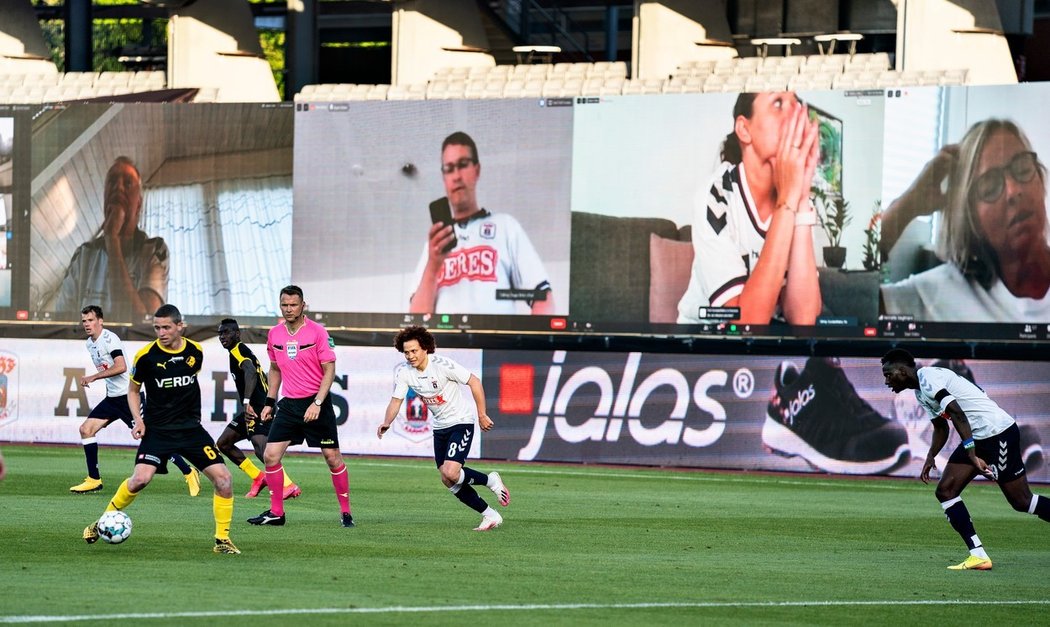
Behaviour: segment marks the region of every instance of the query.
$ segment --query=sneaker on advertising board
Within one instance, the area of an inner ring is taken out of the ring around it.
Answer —
[[[908,434],[902,425],[881,415],[859,396],[835,358],[810,357],[802,370],[790,361],[782,362],[775,371],[774,393],[767,407],[767,414],[762,433],[763,444],[775,453],[790,457],[800,456],[817,469],[832,473],[857,474],[886,474],[909,460]]]

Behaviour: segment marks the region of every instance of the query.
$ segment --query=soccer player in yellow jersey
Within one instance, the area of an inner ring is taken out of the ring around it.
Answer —
[[[263,374],[259,360],[248,346],[241,341],[241,335],[238,322],[231,317],[221,321],[217,331],[221,345],[229,351],[229,370],[234,379],[239,401],[243,408],[229,423],[217,440],[217,447],[252,480],[252,485],[245,498],[255,498],[266,484],[265,474],[236,447],[237,442],[246,439],[250,441],[258,458],[262,462],[271,422],[264,422],[259,418],[267,396],[267,379]],[[301,490],[285,471],[283,499],[300,497]]]
[[[132,475],[122,483],[106,510],[124,510],[150,482],[165,459],[176,452],[199,469],[214,485],[213,508],[215,523],[215,538],[214,553],[237,554],[241,553],[229,538],[229,531],[233,508],[232,483],[231,476],[210,435],[201,424],[201,392],[198,379],[203,360],[203,351],[198,343],[183,337],[184,325],[181,313],[174,305],[164,304],[154,313],[153,325],[157,339],[138,352],[133,361],[128,398],[134,423],[132,436],[140,441]],[[84,529],[83,537],[88,544],[96,542],[99,536],[96,522]],[[145,389],[147,404],[143,413],[139,396],[140,387]]]

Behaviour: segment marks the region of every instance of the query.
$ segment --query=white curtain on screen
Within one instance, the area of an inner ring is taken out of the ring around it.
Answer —
[[[886,99],[884,155],[882,196],[884,208],[901,195],[913,182],[926,164],[945,143],[946,127],[944,90],[940,88],[909,88],[902,97]]]
[[[292,192],[290,175],[260,178],[227,180],[197,184],[151,188],[145,192],[143,226],[147,234],[164,238],[170,252],[168,294],[167,301],[177,306],[185,315],[234,316],[277,316],[278,290],[290,282],[290,263],[292,228]]]

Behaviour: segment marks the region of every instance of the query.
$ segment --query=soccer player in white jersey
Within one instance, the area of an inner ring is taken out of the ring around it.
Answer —
[[[962,563],[947,567],[953,570],[991,570],[992,562],[977,535],[968,511],[961,498],[962,490],[980,473],[997,482],[1006,499],[1015,510],[1035,515],[1050,523],[1050,498],[1032,494],[1021,455],[1018,428],[1013,418],[992,401],[982,389],[949,369],[934,367],[917,368],[913,356],[903,349],[893,349],[885,354],[881,360],[885,384],[896,393],[912,388],[919,403],[927,410],[933,422],[934,436],[919,478],[928,484],[931,472],[936,466],[936,456],[948,440],[950,420],[963,440],[948,459],[935,492],[948,520],[969,548],[970,556]]]
[[[72,493],[87,493],[101,490],[103,485],[98,464],[98,454],[97,433],[114,421],[121,419],[129,428],[133,428],[133,420],[127,397],[129,385],[129,374],[121,340],[111,331],[104,329],[103,310],[98,305],[89,305],[81,310],[82,325],[87,335],[86,346],[97,372],[80,378],[80,386],[87,387],[94,382],[104,379],[106,387],[106,397],[94,407],[79,429],[87,466],[88,475],[83,482],[70,488]],[[172,456],[172,460],[182,471],[192,497],[200,492],[199,472],[190,466],[179,456]]]
[[[473,486],[482,485],[493,491],[502,507],[510,503],[510,494],[497,471],[485,474],[464,465],[475,431],[474,415],[459,387],[464,384],[469,387],[477,409],[477,425],[486,432],[494,426],[487,414],[483,387],[479,378],[460,364],[446,357],[434,355],[436,343],[431,333],[423,327],[413,326],[401,330],[395,338],[395,348],[405,356],[406,363],[398,365],[394,375],[394,391],[386,411],[384,422],[378,427],[377,436],[381,439],[395,419],[410,388],[418,395],[430,413],[433,432],[435,460],[445,486],[462,502],[482,515],[482,521],[475,531],[487,531],[502,525],[503,517],[480,497]]]
[[[433,223],[415,273],[416,288],[410,298],[409,309],[411,313],[518,314],[551,315],[556,311],[548,275],[542,261],[520,223],[510,215],[500,213],[492,214],[479,205],[475,190],[482,171],[474,139],[464,132],[454,132],[443,141],[441,157],[441,170],[454,224]],[[497,299],[496,290],[517,290],[527,295],[523,300]]]

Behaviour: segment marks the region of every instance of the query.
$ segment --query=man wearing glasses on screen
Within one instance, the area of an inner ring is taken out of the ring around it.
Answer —
[[[409,313],[537,314],[550,316],[554,311],[554,302],[547,272],[535,248],[517,220],[507,214],[493,214],[479,206],[476,193],[481,166],[475,141],[465,132],[455,132],[447,137],[442,144],[441,167],[446,197],[431,204],[431,225],[425,247],[415,273],[417,287],[410,298]]]

